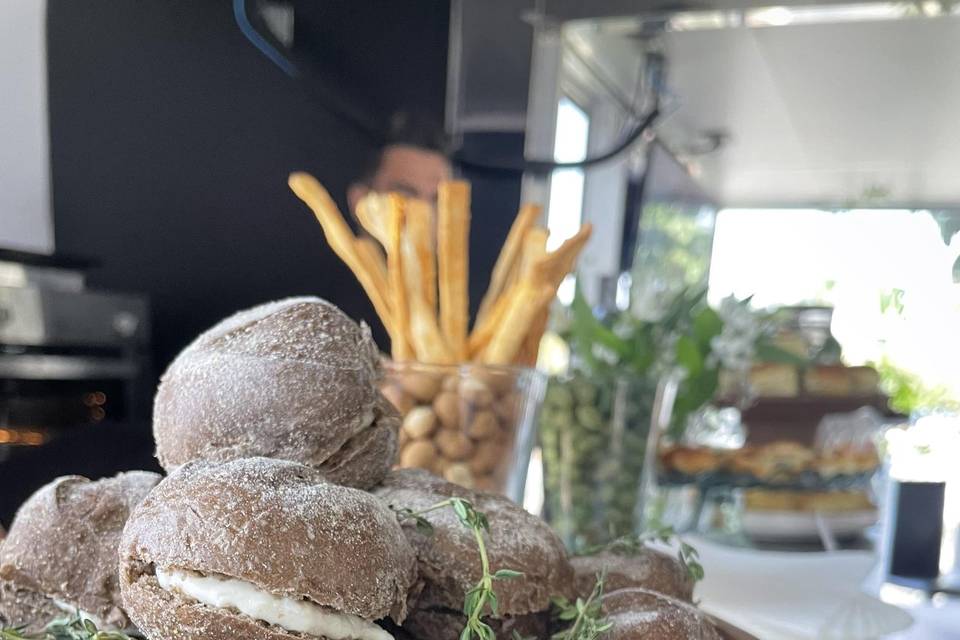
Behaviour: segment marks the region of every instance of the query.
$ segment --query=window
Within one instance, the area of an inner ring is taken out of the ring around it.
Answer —
[[[550,234],[548,249],[553,250],[564,240],[575,234],[581,225],[585,176],[582,168],[556,169],[551,176],[549,199],[547,211],[547,226]],[[562,97],[558,103],[554,151],[554,159],[559,162],[575,162],[586,159],[590,119],[586,112],[568,97]],[[574,283],[572,277],[568,277],[557,293],[562,302],[568,303],[572,300]]]
[[[955,335],[960,322],[960,213],[906,210],[869,210],[727,209],[718,213],[709,281],[711,303],[733,294],[740,299],[752,295],[754,307],[823,303],[834,308],[832,332],[843,347],[844,357],[850,364],[887,363],[918,376],[925,386],[948,389],[953,397],[960,397],[960,344]]]

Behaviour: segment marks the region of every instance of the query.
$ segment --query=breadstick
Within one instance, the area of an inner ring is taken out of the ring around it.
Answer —
[[[575,235],[565,241],[554,251],[547,254],[541,259],[534,262],[531,266],[531,275],[535,280],[553,285],[555,290],[560,285],[565,277],[573,268],[580,253],[586,244],[592,232],[592,225],[588,223],[582,226]]]
[[[534,319],[528,332],[524,339],[517,359],[517,363],[525,366],[532,367],[536,365],[541,341],[548,324],[550,312],[550,303],[548,303],[539,313]]]
[[[468,339],[468,350],[470,358],[477,358],[487,347],[498,327],[502,324],[505,313],[513,294],[517,289],[518,284],[510,288],[496,300],[494,305],[481,324],[475,326]]]
[[[482,361],[486,364],[510,364],[514,359],[535,318],[545,306],[549,304],[555,294],[555,290],[550,285],[526,281],[522,281],[511,298],[503,319],[489,345],[483,354]]]
[[[448,345],[438,326],[434,315],[427,305],[422,295],[417,292],[407,298],[410,305],[410,326],[412,342],[417,361],[432,364],[454,364],[458,360]]]
[[[513,282],[507,286],[503,295],[498,296],[491,309],[484,318],[476,323],[468,341],[468,349],[472,358],[483,351],[493,336],[498,326],[502,323],[506,307],[511,297],[511,292],[514,292],[522,280],[531,278],[534,265],[541,263],[547,259],[546,248],[548,233],[546,229],[536,227],[529,230],[523,240],[521,255],[511,271],[511,278]]]
[[[492,307],[498,297],[503,293],[506,288],[510,273],[517,261],[521,251],[523,238],[539,217],[542,210],[538,205],[524,204],[520,209],[512,225],[492,271],[490,284],[481,302],[475,323],[481,322]]]
[[[547,244],[549,233],[547,229],[540,227],[534,227],[527,232],[523,239],[521,255],[517,272],[519,278],[529,273],[534,263],[544,258],[547,254],[546,246]]]
[[[383,299],[389,301],[389,290],[386,265],[384,256],[379,246],[376,241],[368,237],[358,237],[355,241],[356,250],[359,258],[371,277],[375,286]]]
[[[403,207],[401,197],[392,194],[388,196],[386,212],[387,243],[387,272],[391,303],[391,309],[396,332],[401,339],[392,344],[392,356],[395,361],[409,360],[413,355],[411,347],[408,341],[410,335],[409,320],[409,310],[404,279],[402,249]]]
[[[459,359],[465,360],[467,356],[467,333],[469,309],[468,290],[468,245],[470,214],[470,185],[463,181],[448,181],[440,184],[438,196],[438,221],[437,225],[440,327],[450,347]]]
[[[328,243],[336,254],[354,274],[372,303],[376,312],[389,333],[393,343],[394,330],[389,303],[383,292],[376,282],[376,277],[365,264],[354,243],[356,239],[333,200],[328,193],[312,175],[296,171],[289,176],[288,184],[292,190],[314,213],[323,230]]]
[[[389,196],[378,194],[374,192],[370,192],[357,203],[356,212],[357,218],[363,228],[385,248],[389,242],[389,235],[388,222]]]
[[[591,235],[592,225],[586,224],[572,237],[566,241],[553,253],[535,258],[529,267],[528,276],[534,278],[546,278],[548,286],[552,288],[555,293],[565,278],[573,269],[577,258]],[[518,362],[526,366],[535,366],[540,343],[549,321],[550,303],[548,302],[531,323],[518,355]]]
[[[433,211],[429,203],[421,200],[408,200],[406,204],[405,227],[406,235],[411,245],[413,256],[416,261],[419,280],[419,288],[424,298],[425,303],[432,313],[436,311],[437,291],[436,257],[433,247]]]

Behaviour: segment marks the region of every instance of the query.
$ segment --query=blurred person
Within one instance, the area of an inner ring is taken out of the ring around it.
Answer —
[[[394,192],[435,203],[440,182],[451,178],[452,170],[447,153],[448,142],[442,127],[430,118],[406,112],[399,112],[392,117],[382,146],[376,150],[362,175],[349,186],[347,194],[350,211],[355,212],[357,204],[369,191],[381,193]]]

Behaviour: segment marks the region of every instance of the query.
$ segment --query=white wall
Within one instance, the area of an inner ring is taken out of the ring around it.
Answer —
[[[45,25],[46,0],[3,0],[0,21],[0,248],[49,253],[53,252],[53,232],[51,211],[46,76]]]

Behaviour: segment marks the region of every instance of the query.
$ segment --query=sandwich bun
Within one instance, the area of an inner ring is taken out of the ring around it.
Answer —
[[[679,559],[648,547],[644,547],[637,552],[627,555],[607,551],[572,558],[571,563],[574,569],[577,594],[584,598],[588,597],[594,588],[598,574],[605,570],[604,590],[608,592],[631,587],[638,587],[664,594],[691,603],[695,582]]]
[[[318,298],[303,297],[287,299],[254,307],[227,318],[199,336],[172,363],[162,377],[155,399],[153,420],[158,460],[168,472],[196,458],[218,461],[261,456],[295,461],[321,470],[331,482],[366,489],[380,481],[394,463],[400,415],[379,391],[380,369],[379,354],[367,325],[357,325],[335,306]]]
[[[117,571],[117,552],[125,522],[133,509],[161,479],[157,473],[134,471],[96,481],[79,476],[65,476],[56,479],[33,494],[18,510],[7,537],[0,547],[0,616],[11,626],[27,625],[30,632],[37,631],[52,619],[67,616],[79,610],[103,627],[122,629],[129,627],[129,619],[123,609]]]
[[[151,640],[234,640],[284,640],[322,637],[338,640],[335,633],[320,635],[295,626],[313,615],[327,626],[353,626],[362,638],[390,637],[371,622],[389,616],[399,623],[406,617],[408,596],[416,583],[416,558],[393,513],[370,494],[327,482],[317,470],[297,463],[265,458],[249,458],[218,464],[200,460],[185,464],[159,484],[129,518],[120,546],[120,580],[124,601],[133,620]]]
[[[467,500],[489,519],[490,531],[485,538],[491,573],[503,568],[518,571],[524,575],[513,579],[494,581],[494,589],[498,602],[498,615],[491,617],[491,626],[507,628],[509,638],[511,626],[542,626],[535,619],[549,608],[551,596],[571,596],[573,591],[573,573],[563,544],[548,525],[503,496],[473,491],[446,481],[422,470],[403,469],[393,471],[374,493],[392,507],[419,511],[452,497]],[[465,594],[480,580],[482,573],[476,541],[471,530],[465,528],[451,509],[442,509],[423,515],[433,528],[432,534],[422,533],[411,520],[404,523],[403,530],[416,549],[423,588],[407,627],[423,640],[457,637],[465,620],[462,611]],[[535,620],[517,620],[532,614]]]

